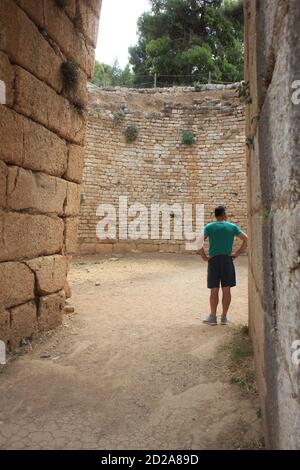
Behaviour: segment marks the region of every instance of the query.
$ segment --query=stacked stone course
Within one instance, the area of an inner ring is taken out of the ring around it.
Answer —
[[[121,239],[101,241],[96,236],[96,226],[100,219],[96,214],[97,206],[102,203],[118,205],[119,196],[127,196],[129,205],[139,201],[149,209],[152,203],[182,203],[205,204],[205,222],[212,220],[212,212],[216,204],[226,203],[232,221],[238,223],[246,230],[246,198],[245,125],[244,110],[235,92],[236,86],[208,86],[198,93],[193,88],[183,87],[151,90],[99,89],[90,85],[87,139],[78,249],[82,254],[93,253],[117,253],[131,251],[152,251],[185,252],[185,242],[181,240],[119,240]],[[124,134],[127,127],[134,123],[138,128],[139,133],[136,141],[128,143]],[[181,144],[182,130],[192,131],[196,136],[196,143],[190,146]],[[120,109],[125,115],[118,123],[114,116]]]
[[[86,81],[92,76],[94,64],[94,50],[96,43],[101,0],[67,0],[64,8],[59,8],[55,0],[0,0],[0,79],[5,83],[6,93],[5,105],[0,105],[0,340],[4,341],[13,349],[38,332],[47,330],[60,324],[66,296],[68,292],[66,281],[69,257],[75,252],[83,164],[86,121],[85,112],[76,107],[76,102],[80,102],[83,108],[87,103]],[[63,63],[72,60],[76,65],[76,86],[68,89],[64,84],[61,68]]]

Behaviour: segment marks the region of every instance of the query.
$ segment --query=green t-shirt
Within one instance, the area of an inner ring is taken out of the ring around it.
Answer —
[[[242,233],[241,229],[236,225],[229,222],[226,221],[222,222],[213,222],[206,225],[204,231],[204,236],[209,239],[209,256],[225,255],[231,255],[232,253],[233,242],[235,237]]]

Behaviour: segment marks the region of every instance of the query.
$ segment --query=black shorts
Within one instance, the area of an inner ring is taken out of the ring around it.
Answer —
[[[236,276],[234,263],[232,257],[228,255],[219,255],[212,258],[208,261],[208,277],[207,284],[209,289],[216,288],[220,287],[220,283],[222,287],[236,287]]]

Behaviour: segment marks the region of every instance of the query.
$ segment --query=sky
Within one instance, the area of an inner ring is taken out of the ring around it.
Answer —
[[[148,0],[103,0],[101,14],[98,41],[96,52],[96,60],[109,64],[111,65],[116,57],[123,68],[128,62],[128,47],[137,43],[137,20],[141,14],[150,9]]]

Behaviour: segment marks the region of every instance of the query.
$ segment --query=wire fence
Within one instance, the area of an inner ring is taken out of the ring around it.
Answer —
[[[207,77],[203,76],[191,75],[155,75],[151,76],[138,76],[136,82],[129,81],[125,83],[121,84],[116,82],[104,83],[100,86],[101,88],[114,87],[142,89],[163,88],[171,88],[176,86],[191,87],[199,85],[233,85],[237,82],[232,82],[218,81],[212,80],[211,76]]]

